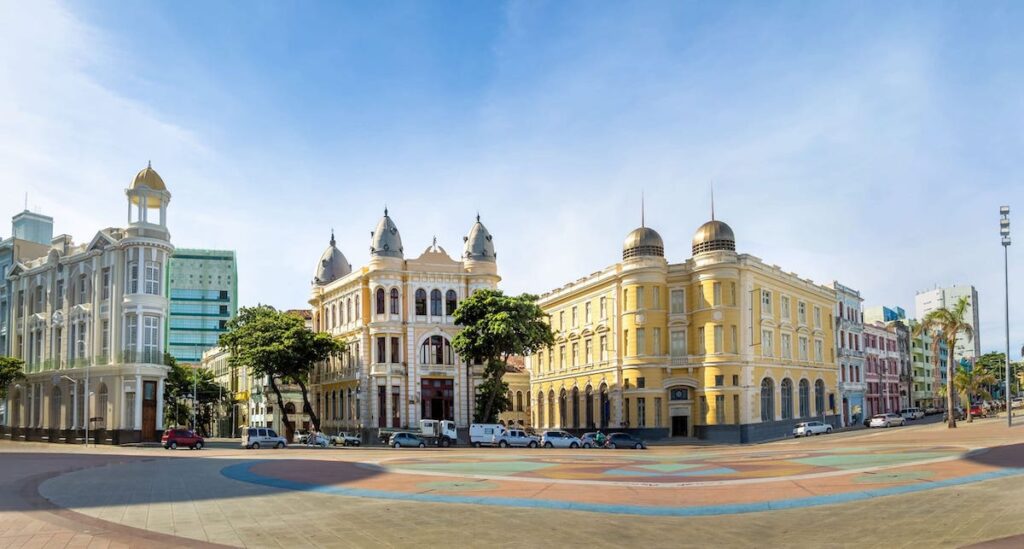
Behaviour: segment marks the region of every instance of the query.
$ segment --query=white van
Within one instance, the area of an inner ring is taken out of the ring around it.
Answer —
[[[901,410],[900,415],[905,419],[912,420],[916,420],[925,417],[925,412],[919,408],[914,407]]]
[[[496,446],[501,438],[507,435],[507,431],[504,426],[497,424],[471,424],[470,429],[470,441],[473,447],[479,447],[483,445],[490,446]]]
[[[284,437],[278,435],[273,429],[266,428],[251,427],[243,430],[243,438],[241,444],[245,449],[274,448],[284,448],[287,444]]]

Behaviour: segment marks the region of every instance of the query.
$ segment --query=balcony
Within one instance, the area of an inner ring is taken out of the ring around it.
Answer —
[[[123,349],[120,355],[120,362],[124,364],[164,364],[164,354],[161,350],[155,349],[146,349],[139,351],[132,349]]]
[[[328,383],[358,379],[361,369],[359,366],[349,366],[332,371],[325,371],[318,373],[315,377],[315,383]]]
[[[685,366],[689,365],[689,358],[686,354],[681,356],[671,356],[669,364],[674,367],[677,366]]]
[[[853,393],[862,392],[866,391],[866,383],[862,382],[855,382],[848,381],[839,383],[839,388],[841,392],[849,393]]]
[[[839,348],[838,351],[838,356],[843,357],[847,357],[864,358],[865,354],[864,350],[858,350],[846,348]]]
[[[370,366],[370,376],[385,376],[389,375],[394,376],[406,376],[406,368],[404,364],[375,363]]]

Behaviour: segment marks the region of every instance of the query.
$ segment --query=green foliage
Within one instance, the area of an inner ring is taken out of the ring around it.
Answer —
[[[967,320],[967,309],[969,302],[966,297],[961,297],[951,309],[945,307],[929,312],[914,329],[914,334],[918,335],[922,333],[934,334],[936,343],[941,339],[946,341],[948,350],[947,373],[947,384],[954,383],[954,352],[956,340],[959,334],[964,334],[969,341],[974,335],[973,329]],[[953,400],[954,391],[946,389],[947,409],[951,411],[954,407]],[[949,427],[955,427],[955,414],[949,413]]]
[[[164,396],[164,420],[170,425],[191,425],[193,389],[196,393],[197,409],[196,408],[197,422],[200,426],[208,424],[213,406],[219,403],[222,398],[226,399],[231,396],[215,382],[213,374],[210,370],[180,365],[171,355],[165,353],[165,364],[170,367],[165,383]]]
[[[1005,375],[1005,353],[999,352],[989,352],[977,358],[974,365],[974,368],[994,375],[1001,378]]]
[[[17,358],[6,356],[0,356],[0,398],[6,398],[8,386],[16,382],[25,378],[24,373],[24,361]]]
[[[987,386],[995,382],[995,377],[992,373],[980,368],[967,368],[960,366],[954,378],[954,385],[959,394],[964,397],[965,405],[968,420],[970,423],[973,419],[970,413],[970,406],[973,401],[975,396],[980,396],[987,400],[992,398],[987,390]]]
[[[537,304],[537,297],[529,294],[517,296],[506,296],[499,290],[483,289],[475,292],[460,303],[453,316],[454,322],[463,328],[452,342],[452,346],[461,357],[476,363],[486,364],[483,382],[478,388],[476,422],[489,421],[510,406],[507,397],[507,385],[502,382],[509,356],[530,355],[542,348],[552,346],[555,338],[547,322],[547,316]]]

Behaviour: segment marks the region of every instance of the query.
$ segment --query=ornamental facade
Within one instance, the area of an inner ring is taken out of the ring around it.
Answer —
[[[82,442],[88,425],[91,439],[105,444],[158,440],[163,427],[162,408],[164,382],[168,368],[164,364],[164,329],[168,312],[165,267],[173,250],[165,221],[170,196],[160,176],[149,166],[137,174],[126,192],[128,211],[128,227],[101,229],[87,244],[75,244],[67,234],[54,237],[49,251],[38,259],[16,263],[8,274],[12,299],[8,320],[10,354],[25,361],[26,379],[8,387],[8,412],[4,429],[5,439],[59,442]]]
[[[372,435],[378,429],[416,427],[421,419],[453,419],[459,427],[468,427],[471,419],[475,393],[483,372],[482,366],[467,365],[452,348],[451,341],[459,331],[452,318],[458,303],[479,288],[496,288],[499,279],[492,237],[478,217],[465,238],[461,255],[453,259],[435,240],[417,257],[406,260],[401,234],[386,209],[371,237],[369,264],[353,269],[339,249],[333,236],[315,268],[311,299],[314,330],[327,332],[348,345],[345,355],[317,366],[312,374],[313,395],[323,431],[356,430]]]
[[[626,430],[652,438],[668,436],[743,442],[786,436],[796,422],[814,419],[839,424],[832,312],[835,305],[835,291],[768,264],[751,255],[738,253],[732,228],[713,218],[699,228],[692,242],[692,257],[680,263],[668,263],[660,234],[644,225],[627,235],[621,262],[540,296],[540,304],[548,314],[557,339],[554,346],[529,357],[532,425],[539,428]]]

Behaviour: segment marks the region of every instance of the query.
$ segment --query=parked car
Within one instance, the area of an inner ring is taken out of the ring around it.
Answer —
[[[315,433],[309,433],[306,437],[305,444],[309,446],[317,446],[325,448],[330,444],[330,438],[325,435],[321,433],[313,432]]]
[[[972,405],[970,408],[970,414],[974,417],[984,418],[988,416],[988,411],[984,406],[976,405]]]
[[[528,434],[524,430],[513,429],[508,431],[498,440],[498,447],[523,447],[536,448],[540,443],[540,437]]]
[[[241,446],[247,449],[274,448],[284,448],[288,445],[285,437],[278,435],[273,429],[267,428],[258,428],[254,427],[243,430],[243,436]]]
[[[1011,400],[1011,404],[1012,408],[1020,408],[1024,407],[1024,397],[1016,397]]]
[[[488,446],[496,446],[501,438],[507,433],[507,429],[502,424],[471,424],[470,429],[470,441],[473,447]]]
[[[821,434],[829,434],[833,431],[832,426],[819,421],[812,421],[799,423],[795,426],[792,432],[794,437],[818,435]]]
[[[605,443],[605,448],[616,449],[622,448],[647,449],[646,445],[642,440],[638,439],[627,433],[611,433],[608,437]]]
[[[360,438],[348,432],[340,432],[331,437],[331,444],[335,446],[339,445],[346,446],[360,446],[361,442]]]
[[[870,421],[869,427],[882,427],[887,428],[893,426],[901,426],[905,425],[906,421],[902,416],[891,413],[887,413],[885,414],[878,414],[872,417]]]
[[[589,432],[583,434],[580,438],[581,444],[583,448],[598,448],[602,446],[604,441],[598,442],[597,432]],[[604,438],[602,434],[602,439]]]
[[[204,438],[191,430],[179,429],[169,429],[164,431],[161,440],[162,444],[165,449],[177,449],[178,446],[185,446],[191,449],[202,449],[204,445]]]
[[[394,448],[413,447],[426,448],[426,441],[416,434],[408,432],[397,432],[392,435],[389,441],[389,446]]]
[[[905,419],[912,420],[921,419],[925,416],[925,412],[919,408],[914,407],[910,408],[907,408],[900,411],[900,415]]]
[[[300,429],[295,431],[293,436],[294,442],[301,444],[305,444],[309,435],[309,432]]]
[[[957,420],[961,420],[966,418],[966,414],[964,410],[958,406],[954,410],[954,418]],[[948,421],[949,413],[944,411],[943,416],[943,421]]]
[[[932,415],[936,415],[942,412],[942,410],[934,406],[929,406],[925,408],[925,415],[927,416]]]
[[[565,431],[552,430],[544,432],[541,438],[541,445],[546,448],[579,448],[582,444],[581,440],[575,436]]]

